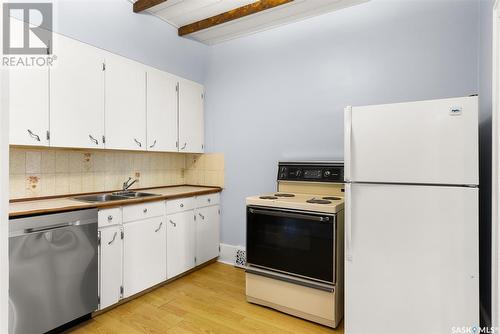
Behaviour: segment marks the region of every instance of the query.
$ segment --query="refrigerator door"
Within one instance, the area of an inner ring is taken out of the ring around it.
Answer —
[[[347,181],[361,182],[402,183],[466,185],[478,185],[478,97],[465,97],[448,99],[359,107],[346,107],[345,112],[345,177]]]
[[[365,184],[349,184],[346,188],[346,196],[350,199],[350,205],[346,207],[345,317],[345,334],[435,334],[452,333],[454,327],[479,325],[478,246],[478,188]]]

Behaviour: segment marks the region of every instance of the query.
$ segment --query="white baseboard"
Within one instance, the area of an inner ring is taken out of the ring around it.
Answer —
[[[237,251],[240,250],[246,251],[244,246],[238,246],[226,244],[221,243],[220,246],[221,247],[220,254],[218,261],[219,262],[235,266],[236,264]]]

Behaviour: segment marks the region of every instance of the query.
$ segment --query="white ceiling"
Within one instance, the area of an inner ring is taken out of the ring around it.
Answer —
[[[370,0],[296,0],[289,3],[203,30],[185,36],[206,44],[214,44],[235,38],[318,15],[365,2]],[[192,23],[211,17],[248,4],[256,2],[256,0],[168,0],[147,10],[154,15],[159,17],[177,28]]]

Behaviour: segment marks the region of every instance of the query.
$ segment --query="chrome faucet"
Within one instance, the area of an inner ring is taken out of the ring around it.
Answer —
[[[131,186],[137,182],[138,180],[136,179],[131,182],[129,182],[133,179],[130,177],[129,178],[125,183],[124,181],[122,190],[124,191],[128,190]]]

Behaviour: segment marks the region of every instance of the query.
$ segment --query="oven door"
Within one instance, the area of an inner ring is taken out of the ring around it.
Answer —
[[[260,267],[294,275],[300,277],[335,284],[335,250],[336,216],[331,214],[325,214],[312,212],[249,206],[247,210],[247,261],[249,265]]]

